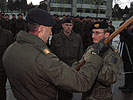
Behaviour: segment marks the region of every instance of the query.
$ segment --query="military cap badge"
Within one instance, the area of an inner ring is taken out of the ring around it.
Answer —
[[[100,25],[99,24],[95,24],[94,26],[95,28],[99,28]]]

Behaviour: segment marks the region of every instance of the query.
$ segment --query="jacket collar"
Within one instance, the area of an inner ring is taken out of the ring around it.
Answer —
[[[70,35],[67,37],[63,32],[63,31],[62,29],[60,33],[62,37],[63,38],[67,38],[71,40],[73,39],[73,36],[74,32],[72,31]]]
[[[16,41],[21,42],[26,42],[36,45],[34,46],[43,47],[45,45],[46,45],[43,40],[36,36],[26,32],[27,31],[20,31],[17,35]]]

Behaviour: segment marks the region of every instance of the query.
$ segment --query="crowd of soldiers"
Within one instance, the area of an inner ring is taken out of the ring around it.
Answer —
[[[63,19],[67,17],[71,17],[73,21],[73,31],[81,36],[83,45],[83,50],[85,51],[87,47],[91,44],[92,44],[91,31],[91,27],[94,22],[105,21],[108,23],[111,30],[111,33],[115,31],[115,27],[112,25],[112,21],[107,20],[109,19],[101,18],[94,18],[87,16],[88,17],[77,16],[73,17],[68,15],[67,16],[65,15],[61,16],[54,14],[53,16],[56,21],[56,25],[54,25],[52,29],[52,33],[53,35],[56,34],[61,33],[59,32],[63,29],[62,28],[61,24]],[[23,15],[22,14],[18,14],[17,16],[14,14],[12,14],[12,18],[10,18],[9,14],[6,14],[4,15],[0,13],[0,23],[2,27],[6,29],[11,31],[13,34],[15,40],[15,38],[16,34],[21,30],[25,30],[25,24],[26,22]]]
[[[17,16],[14,14],[12,14],[12,18],[10,18],[9,14],[6,14],[4,15],[0,13],[0,25],[4,28],[11,31],[12,32],[14,37],[15,37],[17,33],[21,30],[25,30],[25,21],[22,14],[18,14]]]
[[[105,45],[104,40],[109,36],[111,31],[111,27],[109,28],[108,24],[109,21],[105,19],[96,19],[88,17],[85,18],[77,16],[76,17],[66,16],[60,16],[56,15],[52,16],[47,12],[41,9],[37,8],[32,8],[27,14],[25,18],[24,25],[24,31],[20,31],[19,33],[14,34],[16,41],[6,49],[2,58],[2,64],[4,69],[3,72],[5,71],[4,75],[7,75],[14,95],[16,99],[21,99],[23,100],[28,98],[30,100],[36,99],[43,100],[56,100],[57,97],[60,100],[65,100],[63,95],[63,99],[60,99],[60,94],[58,89],[60,89],[64,92],[72,93],[77,92],[82,92],[86,93],[88,90],[92,89],[91,94],[84,95],[82,100],[112,100],[111,85],[116,82],[118,70],[120,59],[118,54],[115,49],[111,45],[111,43]],[[47,47],[48,39],[52,34],[53,32],[53,39],[52,37],[50,48],[52,45],[52,43],[57,43],[52,47],[58,47],[55,50]],[[82,40],[84,47],[84,53],[82,57],[75,59],[76,55],[79,55],[80,51],[79,50],[82,45]],[[78,64],[83,61],[87,62],[81,68],[76,70]],[[87,49],[88,45],[92,43],[93,40],[94,45],[91,47]],[[60,52],[61,57],[54,53],[55,51]],[[3,24],[5,17],[1,20],[1,24]],[[54,23],[56,19],[56,24]],[[10,22],[9,26],[12,24]],[[16,32],[16,27],[14,31]],[[56,40],[53,42],[54,38]],[[60,36],[61,38],[57,37]],[[66,56],[63,55],[66,54]]]
[[[62,15],[64,16],[54,15],[53,15],[50,21],[53,20],[54,23],[53,17],[55,19],[56,23],[51,25],[50,24],[51,28],[49,27],[50,30],[52,27],[52,34],[53,36],[60,33],[62,29],[63,19],[70,18],[72,19],[72,22],[65,22],[64,20],[64,23],[73,23],[71,24],[66,24],[67,27],[68,25],[73,26],[73,29],[72,29],[76,34],[74,37],[78,34],[80,35],[82,40],[81,43],[83,43],[83,51],[85,51],[89,45],[90,45],[95,42],[91,39],[94,34],[95,36],[95,37],[99,34],[103,33],[105,36],[105,33],[109,33],[109,35],[108,36],[115,31],[115,27],[112,25],[112,21],[107,20],[109,19],[101,18],[97,18],[85,17],[75,16],[77,17],[68,16]],[[0,26],[2,26],[2,28],[6,29],[12,32],[13,33],[14,41],[17,40],[20,38],[17,39],[16,38],[17,33],[21,30],[25,30],[27,29],[26,24],[33,24],[30,26],[34,27],[32,25],[40,24],[40,25],[43,29],[45,28],[47,29],[45,26],[49,26],[49,22],[45,20],[49,20],[50,18],[48,17],[44,18],[45,16],[43,17],[38,16],[40,17],[30,16],[31,12],[27,18],[27,22],[21,13],[16,16],[15,14],[12,14],[12,19],[8,14],[2,15],[0,12]],[[131,45],[132,37],[132,23],[129,27],[129,31],[128,29],[125,33],[129,33],[125,35],[121,34],[120,35],[125,39],[127,39],[120,42],[122,42],[124,41],[125,44]],[[114,65],[114,69],[117,65],[121,65],[117,62],[119,59],[119,57],[110,56],[108,52],[106,55],[107,56],[104,60],[106,63],[106,60],[110,60],[109,63],[110,65],[110,63]],[[130,87],[133,81],[132,80],[132,75],[131,75],[124,79],[129,79],[131,83],[130,85],[126,84],[122,87],[119,88],[122,89],[122,92],[132,92],[132,86]],[[102,90],[97,91],[97,88],[94,88],[94,93],[95,97],[97,96],[98,99],[103,96],[101,96],[101,94],[99,98],[99,93],[103,93],[105,97],[106,99],[106,93],[107,93],[104,89],[104,93],[103,91],[103,87]],[[93,30],[93,34],[92,36],[92,28],[93,29],[97,29],[97,28],[101,29],[110,29],[108,30],[104,30],[104,32],[98,32],[95,30]],[[132,63],[128,62],[127,66],[125,62],[124,63],[126,67],[128,66],[131,68]],[[110,83],[108,90],[111,94],[111,84],[113,83]],[[24,38],[25,38],[27,34],[26,34],[22,31],[23,32],[20,32],[23,37],[23,34],[25,34]],[[51,31],[47,30],[46,32],[50,34],[48,35],[51,35]],[[126,51],[128,51],[132,50],[132,47],[129,46],[129,50]],[[41,15],[45,15],[46,11],[45,13],[38,13]],[[108,83],[104,84],[103,84],[100,80],[100,84],[106,85]],[[104,25],[99,23],[101,22],[105,22]],[[112,99],[107,99],[109,100],[113,99],[112,98],[112,94],[109,98],[110,98]],[[95,27],[94,28],[95,24],[100,26]],[[11,44],[13,41],[11,41],[7,46]],[[37,19],[40,19],[36,22],[37,21],[33,21]],[[36,30],[40,32],[39,35],[41,34],[40,30]],[[125,80],[125,82],[129,83],[130,82]],[[62,60],[64,62],[70,66],[69,64]],[[47,51],[46,54],[51,52]],[[108,26],[105,28],[105,27],[103,28],[103,26]],[[30,42],[26,40],[28,44]],[[130,55],[126,55],[126,57],[130,56]],[[113,67],[111,65],[111,71]],[[31,34],[32,32],[34,30],[31,30]],[[34,40],[34,38],[29,40]],[[104,67],[103,68],[103,69],[107,67],[108,66]],[[6,79],[6,74],[5,76],[5,81]],[[20,39],[19,43],[22,40]],[[104,69],[103,72],[106,72]],[[102,100],[106,100],[104,99],[99,99]],[[34,13],[32,13],[32,15],[34,15]],[[42,30],[42,34],[43,32],[44,30]],[[129,69],[129,71],[131,70],[133,69]],[[116,72],[119,70],[115,70]],[[111,79],[110,77],[109,75],[109,79]],[[112,79],[116,79],[118,78],[114,78]],[[99,84],[98,82],[98,86],[100,86]],[[59,41],[59,38],[55,38],[58,39]],[[107,76],[106,74],[103,75]],[[98,79],[100,76],[99,74]],[[41,39],[43,39],[42,36]],[[45,41],[44,41],[44,42],[48,43]],[[114,50],[113,52],[116,50],[112,49]],[[3,53],[4,52],[0,53],[3,54]],[[101,58],[103,56],[102,54]],[[4,72],[3,76],[5,74]],[[36,10],[39,11],[41,10]],[[42,25],[43,25],[43,27],[41,26]],[[33,35],[36,33],[32,34]],[[51,47],[50,49],[52,50]],[[3,51],[5,50],[4,48]],[[131,51],[131,53],[132,56],[132,53]],[[125,55],[124,53],[122,54]],[[102,72],[101,70],[101,72],[100,75]],[[95,94],[97,93],[98,95]],[[4,33],[3,31],[2,33]],[[32,49],[34,49],[33,47]],[[47,48],[46,50],[48,50]],[[124,49],[122,50],[124,51]],[[27,54],[29,54],[28,52]],[[131,58],[133,57],[131,56]],[[130,61],[129,59],[128,61]],[[42,23],[43,22],[45,23]],[[18,36],[19,38],[19,35]],[[89,52],[89,49],[88,50]],[[74,51],[75,53],[75,50]],[[44,52],[45,54],[45,51]],[[21,57],[21,54],[20,55]],[[100,57],[100,54],[99,55]],[[109,59],[106,59],[107,58]],[[124,62],[124,59],[123,60]],[[10,67],[10,64],[9,65]],[[99,83],[99,80],[98,81]],[[96,85],[97,87],[97,84]]]
[[[109,19],[101,18],[94,18],[87,16],[88,17],[76,16],[77,17],[65,16],[66,15],[61,16],[61,17],[57,15],[53,15],[56,21],[56,24],[53,28],[53,35],[59,33],[62,29],[61,24],[63,19],[67,17],[71,17],[73,21],[73,31],[76,33],[80,34],[81,38],[82,38],[83,46],[83,50],[85,51],[87,47],[91,44],[92,44],[92,40],[91,27],[92,26],[94,22],[98,22],[105,21],[109,24],[109,27],[112,34],[115,30],[115,28],[112,24],[112,21],[107,20]]]

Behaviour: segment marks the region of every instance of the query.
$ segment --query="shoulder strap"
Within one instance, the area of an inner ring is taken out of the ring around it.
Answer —
[[[36,47],[38,49],[46,55],[50,53],[51,53],[51,51],[45,44],[42,48],[35,45],[35,49]]]

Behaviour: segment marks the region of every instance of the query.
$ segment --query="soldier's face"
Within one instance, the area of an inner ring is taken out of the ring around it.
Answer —
[[[5,19],[8,20],[9,20],[9,16],[5,16]]]
[[[93,29],[92,31],[92,35],[93,43],[98,43],[104,36],[105,38],[105,34],[103,29]]]
[[[22,19],[24,17],[20,15],[19,14],[18,19]]]
[[[40,30],[40,32],[38,36],[39,37],[45,42],[43,43],[47,43],[48,39],[50,36],[51,34],[52,36],[52,27],[48,27],[41,25]]]
[[[72,23],[65,23],[63,24],[62,25],[62,26],[64,30],[66,33],[70,33],[72,31],[73,25]]]

